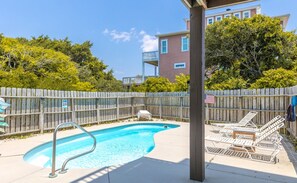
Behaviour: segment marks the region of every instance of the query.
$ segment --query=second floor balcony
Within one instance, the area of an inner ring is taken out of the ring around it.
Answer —
[[[145,76],[143,80],[142,76],[136,76],[134,77],[125,77],[122,79],[123,85],[134,85],[132,84],[138,85],[142,84],[147,78],[154,77],[158,77],[156,76]]]
[[[142,58],[143,62],[156,66],[158,66],[159,58],[159,52],[157,51],[153,51],[149,52],[143,52],[142,54]]]

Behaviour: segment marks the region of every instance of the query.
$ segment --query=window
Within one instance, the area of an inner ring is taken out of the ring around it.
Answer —
[[[226,14],[225,13],[224,18],[230,18],[231,16],[231,14]]]
[[[251,12],[249,11],[244,11],[243,14],[243,18],[250,18],[251,16]]]
[[[175,63],[174,65],[174,69],[179,69],[186,68],[186,63]]]
[[[237,12],[233,14],[234,16],[240,19],[241,19],[241,13],[239,12]]]
[[[189,51],[189,38],[185,36],[184,36],[182,37],[181,38],[181,50],[182,52]]]
[[[216,19],[216,21],[222,21],[222,16],[217,16]]]
[[[166,39],[162,40],[161,41],[161,54],[167,54],[168,52],[168,40]]]
[[[214,18],[212,17],[208,18],[207,19],[207,25],[213,24],[214,22]]]
[[[261,7],[258,7],[256,11],[256,14],[261,14]]]

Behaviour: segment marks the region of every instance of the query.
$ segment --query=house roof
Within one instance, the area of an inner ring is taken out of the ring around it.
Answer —
[[[160,38],[161,37],[165,37],[172,36],[181,35],[185,34],[185,35],[190,33],[189,30],[185,30],[187,31],[182,31],[169,33],[165,34],[159,34],[155,36]]]
[[[250,6],[245,8],[235,9],[228,11],[223,11],[216,13],[209,14],[205,15],[206,19],[208,17],[212,17],[225,14],[230,13],[230,14],[243,11],[255,9],[259,9],[259,10],[261,9],[261,5],[256,5],[254,6]],[[190,20],[187,18],[183,20],[188,21]]]
[[[218,8],[222,7],[227,6],[238,4],[247,3],[247,2],[260,1],[258,0],[181,0],[185,5],[188,9],[189,8],[199,5],[197,6],[202,6],[206,9],[211,9]]]
[[[261,5],[257,5],[255,6],[251,6],[244,8],[239,9],[235,9],[228,11],[223,11],[216,13],[214,13],[206,15],[206,19],[208,17],[218,16],[219,15],[226,14],[230,14],[238,12],[246,11],[254,9],[260,9],[261,7]]]
[[[282,22],[283,20],[283,28],[286,29],[290,16],[290,14],[286,14],[284,15],[274,16],[274,18],[279,18]]]

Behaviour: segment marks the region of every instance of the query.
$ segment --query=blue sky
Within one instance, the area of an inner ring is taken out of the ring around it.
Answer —
[[[29,38],[33,36],[47,35],[53,38],[61,39],[68,37],[73,43],[81,43],[89,39],[94,44],[92,50],[94,55],[99,58],[114,71],[114,75],[119,79],[125,76],[134,76],[141,73],[142,69],[141,55],[143,50],[148,51],[156,49],[156,40],[154,36],[159,33],[166,33],[185,30],[184,18],[188,18],[189,14],[187,9],[183,5],[180,0],[152,0],[139,3],[135,0],[118,1],[102,0],[0,0],[0,32],[9,37],[24,37]],[[263,14],[271,16],[281,15],[290,13],[291,15],[287,29],[292,30],[297,29],[297,0],[263,0],[257,2],[231,7],[232,9],[261,4]],[[146,72],[149,76],[153,74],[153,67],[147,66]],[[208,13],[225,10],[226,8],[214,10]]]

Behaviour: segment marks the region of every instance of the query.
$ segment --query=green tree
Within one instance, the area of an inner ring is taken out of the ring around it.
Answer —
[[[257,80],[256,81],[256,82],[251,85],[251,88],[277,88],[288,87],[297,85],[297,75],[296,71],[288,70],[281,68],[277,69],[274,69],[266,71],[264,71],[264,76]]]
[[[240,68],[240,62],[236,62],[231,68],[227,69],[221,69],[217,70],[212,74],[205,80],[205,88],[211,90],[225,90],[240,89],[247,88],[248,86],[248,81],[242,78],[241,74],[240,76],[240,71],[239,66]]]
[[[177,75],[175,79],[175,83],[173,84],[174,86],[174,91],[179,92],[184,91],[188,91],[189,86],[188,81],[190,80],[190,76],[189,75],[179,74],[181,75]]]
[[[208,79],[205,81],[205,85],[206,89],[211,90],[227,90],[240,89],[247,88],[247,81],[242,78],[243,77],[237,76],[238,77],[231,76],[230,78],[230,75],[234,75],[233,74],[227,71],[222,70],[218,70]]]
[[[150,77],[152,78],[148,78],[145,82],[138,86],[133,85],[131,89],[132,91],[141,92],[169,92],[173,91],[173,85],[167,78],[161,77],[156,77],[158,78]]]
[[[36,88],[37,86],[38,81],[38,77],[34,74],[30,72],[26,72],[23,68],[16,68],[18,69],[13,69],[8,72],[1,70],[0,71],[0,86],[3,87],[7,87],[26,88]]]
[[[256,80],[263,76],[263,71],[265,71],[282,67],[286,69],[292,69],[294,60],[296,60],[297,53],[296,48],[297,36],[292,32],[284,32],[280,24],[280,20],[276,18],[272,18],[261,15],[257,15],[251,18],[241,20],[236,18],[226,19],[223,20],[207,27],[206,32],[206,67],[211,68],[213,67],[218,69],[229,70],[235,64],[239,63],[240,76],[251,84]],[[232,78],[237,76],[228,76]]]
[[[68,56],[60,52],[55,51],[50,49],[46,49],[42,47],[30,46],[29,45],[20,43],[17,39],[9,38],[2,38],[0,45],[1,50],[0,59],[0,80],[1,86],[12,87],[17,87],[40,88],[45,89],[68,90],[77,90],[77,84],[80,82],[78,76],[78,71],[76,67],[74,62],[72,62]],[[81,88],[81,85],[78,89],[89,91],[94,88],[88,83],[80,83],[87,88]]]
[[[0,36],[0,40],[2,43],[0,49],[0,59],[2,59],[2,66],[3,70],[7,71],[21,67],[23,68],[25,73],[30,72],[34,73],[38,78],[38,84],[35,85],[36,87],[52,89],[68,90],[72,89],[90,91],[123,91],[122,83],[114,78],[112,70],[107,71],[107,66],[103,62],[93,55],[91,51],[92,44],[89,40],[80,44],[73,44],[68,38],[62,39],[51,39],[47,36],[34,37],[29,40],[25,38],[18,38],[14,39],[10,38],[5,38],[5,40],[1,41],[2,36]]]

